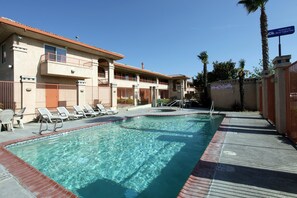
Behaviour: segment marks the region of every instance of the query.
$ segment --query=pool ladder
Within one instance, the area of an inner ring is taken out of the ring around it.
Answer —
[[[211,118],[214,111],[214,101],[212,101],[209,113],[210,115]]]

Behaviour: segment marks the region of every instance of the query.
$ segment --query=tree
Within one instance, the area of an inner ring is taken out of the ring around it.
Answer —
[[[198,55],[197,56],[201,61],[203,64],[203,74],[204,90],[205,98],[208,98],[207,87],[207,72],[208,56],[207,51],[203,51]]]
[[[221,80],[236,79],[237,75],[237,70],[235,67],[236,63],[231,60],[224,62],[217,62],[219,61],[213,62],[213,71],[209,73],[209,81],[212,82],[218,81]]]
[[[262,64],[262,59],[261,61],[260,59],[259,64],[258,66],[254,66],[253,69],[253,71],[250,76],[252,78],[260,78],[262,75],[261,69],[263,62]],[[274,64],[273,66],[272,61],[270,61],[268,65],[268,69],[267,74],[274,74]]]
[[[269,59],[268,50],[268,26],[267,17],[265,9],[265,6],[268,1],[269,0],[241,0],[237,3],[240,4],[241,4],[245,7],[249,14],[255,12],[260,8],[261,12],[260,19],[260,28],[261,32],[262,48],[263,69],[263,74],[266,74],[268,71]]]
[[[238,72],[239,82],[240,98],[240,108],[242,112],[244,109],[244,92],[243,83],[245,75],[244,69],[245,65],[245,60],[243,59],[242,58],[239,62],[239,67]]]

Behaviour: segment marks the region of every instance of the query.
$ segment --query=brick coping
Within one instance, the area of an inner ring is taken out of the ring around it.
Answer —
[[[23,187],[31,192],[35,197],[49,197],[72,198],[76,198],[76,195],[39,171],[34,167],[30,165],[6,149],[7,146],[21,142],[53,136],[70,132],[81,129],[88,128],[105,124],[142,116],[182,116],[186,114],[178,115],[169,115],[163,114],[161,115],[143,114],[141,115],[131,116],[120,118],[115,120],[92,124],[89,124],[85,126],[77,127],[56,132],[43,134],[42,136],[33,136],[25,138],[22,138],[0,143],[0,164],[14,176]],[[178,197],[183,197],[207,195],[210,188],[211,182],[215,172],[216,166],[210,166],[204,162],[212,162],[217,165],[219,159],[220,153],[225,136],[225,133],[221,132],[225,129],[216,132],[205,151],[192,172],[179,194]],[[209,179],[198,177],[206,174],[208,175]],[[221,123],[226,123],[228,119],[225,117]],[[204,189],[198,187],[203,183]]]
[[[226,131],[228,131],[228,127],[220,128],[220,126],[214,135],[212,139],[198,162],[195,166],[191,174],[188,179],[179,193],[178,198],[201,197],[207,197],[218,165],[224,141],[225,141]],[[230,123],[230,118],[225,117],[222,122],[222,124],[226,124]]]

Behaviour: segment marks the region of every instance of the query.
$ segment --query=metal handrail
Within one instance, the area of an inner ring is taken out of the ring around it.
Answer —
[[[211,118],[214,111],[214,102],[213,100],[210,108],[210,113],[209,111]]]

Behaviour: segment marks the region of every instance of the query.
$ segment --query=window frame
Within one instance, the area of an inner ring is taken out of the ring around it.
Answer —
[[[54,56],[54,58],[49,58],[50,61],[54,61],[64,63],[66,63],[67,52],[67,48],[58,47],[53,45],[48,44],[44,44],[44,48],[45,54],[46,56],[48,52],[46,52],[46,46],[48,46],[50,48],[54,48],[55,53],[53,54]],[[64,54],[59,53],[58,55],[58,52],[65,52],[65,54]]]

